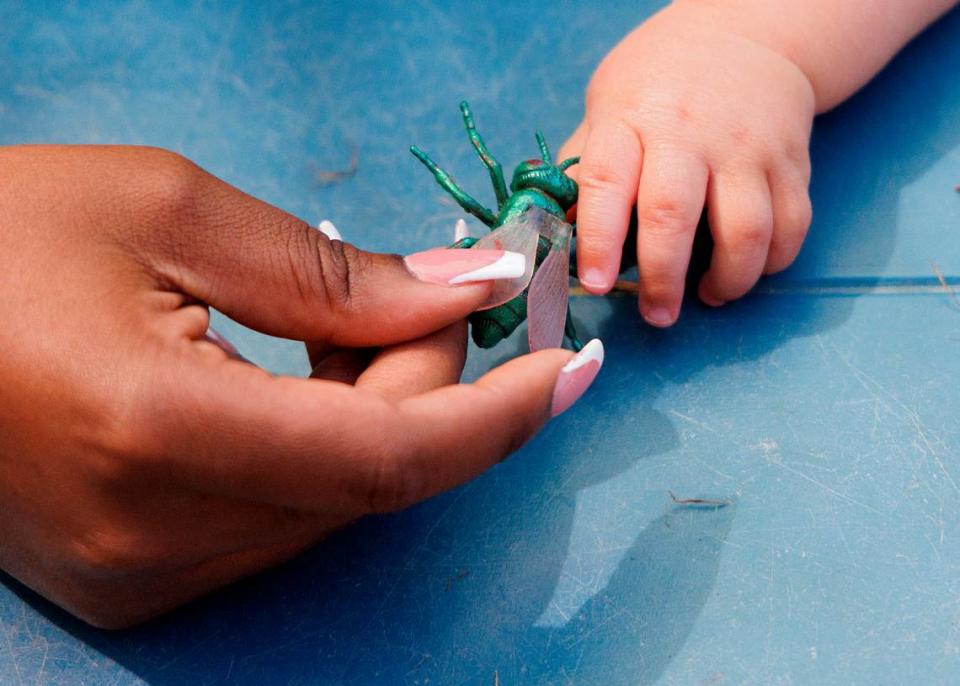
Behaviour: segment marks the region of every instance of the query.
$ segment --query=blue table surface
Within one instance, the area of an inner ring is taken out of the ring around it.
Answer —
[[[638,322],[632,297],[575,298],[580,327],[605,339],[609,360],[586,402],[553,423],[514,457],[466,486],[396,515],[367,519],[292,562],[132,631],[108,634],[81,625],[7,577],[0,577],[0,684],[468,684],[556,684],[829,684],[957,683],[960,679],[960,306],[938,286],[937,273],[960,282],[960,95],[960,11],[953,12],[910,45],[875,81],[845,105],[817,121],[813,138],[815,222],[799,261],[744,300],[714,313],[689,302],[678,327],[656,332]],[[468,97],[489,144],[507,165],[531,155],[538,126],[556,148],[582,115],[582,93],[593,67],[620,36],[662,2],[502,3],[312,3],[293,0],[283,3],[5,3],[0,9],[0,142],[148,143],[178,150],[228,181],[311,222],[331,217],[347,239],[370,249],[407,252],[447,242],[459,212],[405,150],[418,142],[480,197],[490,200],[489,182],[462,134],[456,102]],[[303,374],[307,365],[299,344],[262,337],[218,316],[217,325],[254,361],[276,372]],[[491,352],[472,351],[468,378],[522,349],[519,339]],[[318,170],[345,168],[356,148],[360,166],[353,177],[331,186],[317,183]],[[731,499],[723,509],[675,506],[667,495]]]

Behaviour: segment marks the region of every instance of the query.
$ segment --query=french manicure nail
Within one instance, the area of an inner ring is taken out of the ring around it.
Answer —
[[[469,229],[464,219],[460,218],[455,222],[454,233],[454,242],[458,242],[464,238],[469,237]]]
[[[512,251],[477,249],[445,249],[441,248],[426,251],[407,256],[404,260],[409,271],[420,280],[441,285],[454,285],[504,279],[515,279],[524,275],[526,268],[526,261],[524,255]]]
[[[330,220],[322,220],[319,224],[317,228],[331,240],[343,241],[341,235],[335,225]]]
[[[604,357],[604,348],[600,339],[591,339],[561,370],[556,380],[552,399],[551,416],[556,417],[574,404],[590,386],[596,377],[603,363]]]

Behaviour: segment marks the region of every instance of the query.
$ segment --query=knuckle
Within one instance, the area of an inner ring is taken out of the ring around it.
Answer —
[[[612,188],[618,187],[626,184],[623,174],[616,171],[613,165],[605,163],[587,163],[578,170],[578,183],[581,193],[602,192],[607,192]]]
[[[149,419],[144,415],[152,409],[167,407],[152,384],[132,384],[130,388],[137,387],[136,397],[115,398],[99,403],[99,419],[86,437],[92,457],[92,469],[101,484],[124,484],[163,457],[164,433],[166,424],[161,414],[155,414]]]
[[[669,269],[662,266],[658,269],[649,268],[645,265],[641,272],[641,277],[643,293],[646,299],[654,300],[658,302],[670,299],[676,294],[680,280],[680,276]]]
[[[806,140],[790,140],[785,145],[783,151],[784,158],[788,166],[801,170],[809,170],[810,166],[810,158],[809,145]]]
[[[640,226],[644,232],[657,238],[677,238],[689,232],[695,224],[695,220],[689,208],[676,199],[668,197],[660,197],[642,207],[639,212],[639,218]]]
[[[721,233],[717,240],[719,244],[736,254],[753,253],[768,247],[772,231],[771,217],[760,212],[741,215],[729,223],[729,231]]]
[[[165,216],[179,216],[194,209],[199,199],[199,182],[201,178],[201,171],[194,163],[177,153],[161,149],[151,149],[149,169],[147,178],[142,179],[145,190],[144,202],[147,208]]]
[[[375,463],[364,499],[368,511],[374,513],[383,513],[397,511],[421,499],[424,491],[424,477],[421,454],[415,450],[403,448],[393,448],[385,452],[381,452]]]
[[[128,577],[150,568],[153,563],[152,557],[138,541],[138,537],[128,533],[113,523],[107,523],[99,526],[88,527],[87,531],[73,541],[70,547],[70,558],[73,568],[84,578],[96,580]]]
[[[743,221],[737,230],[736,241],[744,248],[750,250],[765,247],[769,244],[770,236],[770,226],[761,219],[752,218]]]
[[[314,229],[303,225],[299,231],[292,232],[286,246],[289,273],[293,274],[295,288],[300,299],[305,302],[321,302],[333,313],[344,313],[352,311],[356,305],[354,297],[355,286],[361,282],[371,267],[372,256],[342,241],[331,241]]]

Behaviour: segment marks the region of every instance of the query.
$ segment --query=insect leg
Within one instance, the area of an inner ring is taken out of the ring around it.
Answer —
[[[471,142],[476,150],[478,155],[488,169],[495,193],[499,212],[508,198],[508,193],[501,165],[488,150],[482,138],[476,129],[468,103],[464,100],[460,105],[465,127]]]
[[[572,347],[575,352],[579,352],[583,348],[583,344],[578,337],[570,308],[568,303],[565,327],[564,333],[571,343]]]
[[[431,172],[439,185],[444,188],[464,210],[474,215],[489,227],[493,227],[496,222],[496,215],[462,190],[449,175],[449,174],[439,167],[421,150],[416,146],[411,146],[410,150]]]
[[[546,164],[552,164],[552,157],[544,137],[542,133],[538,131],[536,134],[536,138],[541,154],[542,161]]]

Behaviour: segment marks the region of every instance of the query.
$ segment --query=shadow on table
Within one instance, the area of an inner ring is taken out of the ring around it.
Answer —
[[[844,323],[856,301],[754,295],[718,313],[689,304],[681,324],[669,331],[653,331],[638,323],[632,297],[577,302],[584,330],[599,331],[608,348],[607,365],[586,402],[554,424],[517,455],[474,483],[397,515],[366,520],[323,543],[290,564],[234,586],[167,617],[128,632],[104,633],[84,627],[13,583],[13,587],[50,618],[150,684],[257,684],[492,683],[495,669],[505,686],[521,683],[654,683],[682,648],[715,582],[722,547],[737,507],[694,510],[668,505],[634,536],[611,576],[560,626],[537,626],[552,600],[568,555],[578,494],[678,445],[677,431],[654,405],[664,385],[688,383],[709,367],[760,359],[795,338],[820,334]],[[815,171],[813,193],[818,212],[810,254],[826,260],[820,232],[848,231],[847,243],[868,242],[874,273],[881,273],[893,250],[897,194],[957,143],[960,127],[945,134],[944,117],[960,122],[960,88],[951,67],[960,61],[960,12],[956,11],[913,46],[856,99],[819,122],[814,141]]]

